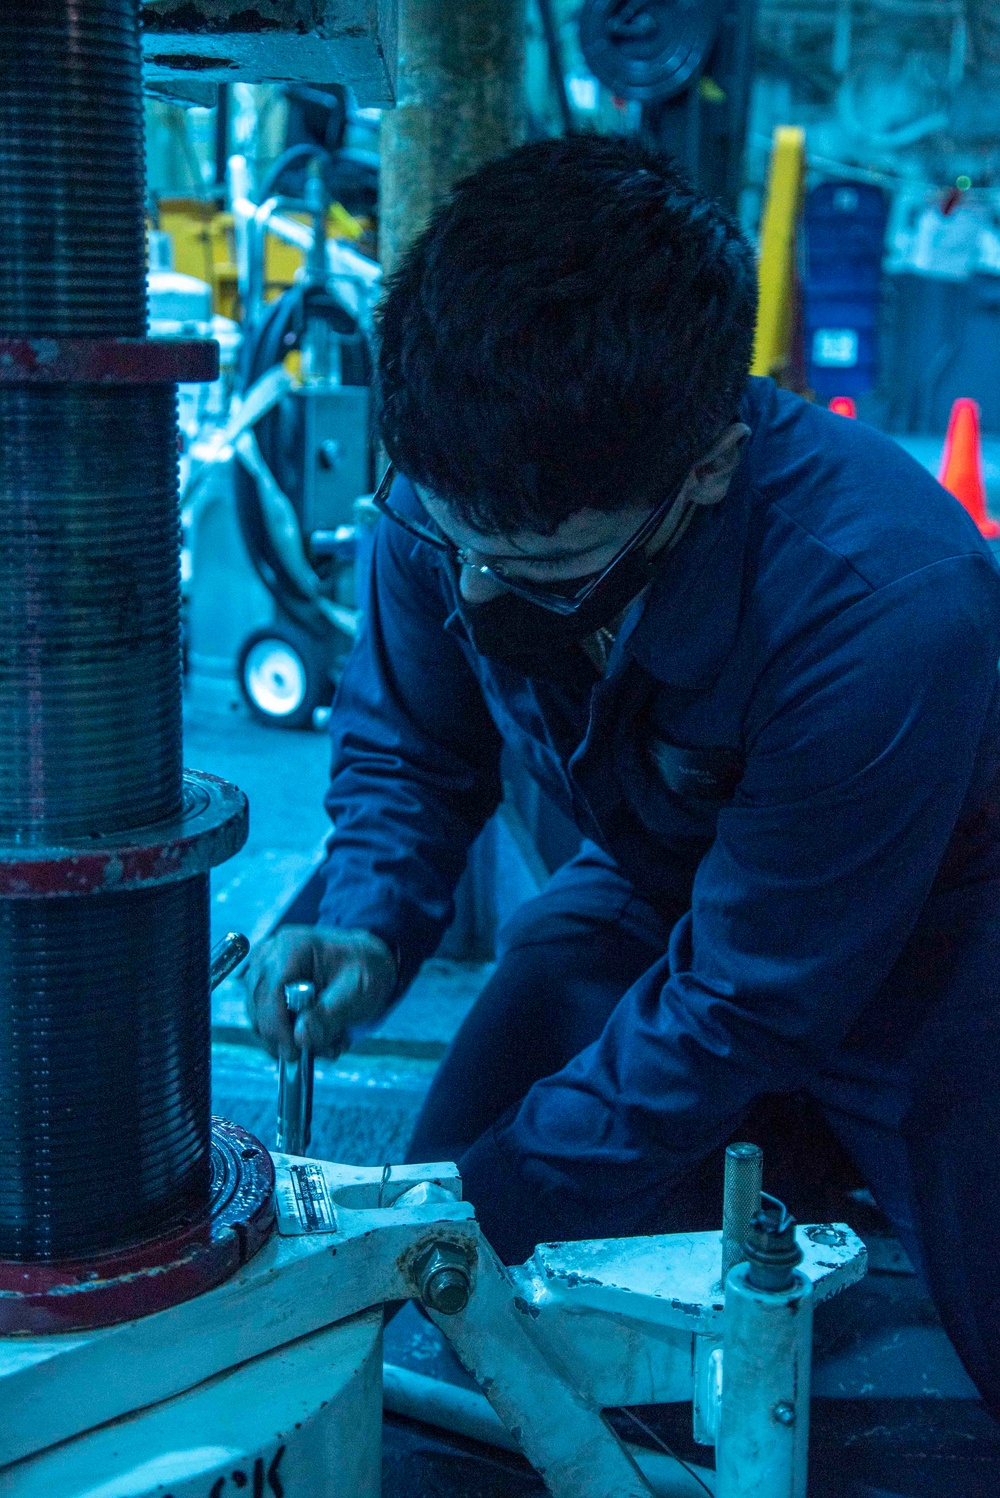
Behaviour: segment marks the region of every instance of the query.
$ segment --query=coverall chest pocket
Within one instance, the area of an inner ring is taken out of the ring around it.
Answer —
[[[734,750],[723,747],[690,748],[675,744],[654,734],[650,737],[647,752],[654,773],[664,787],[682,802],[718,807],[731,801],[743,774],[744,764],[741,756]]]
[[[738,751],[728,746],[689,746],[671,740],[659,727],[652,711],[638,713],[619,736],[620,782],[633,809],[648,830],[665,840],[712,842],[719,809],[731,801],[743,774],[744,760]]]

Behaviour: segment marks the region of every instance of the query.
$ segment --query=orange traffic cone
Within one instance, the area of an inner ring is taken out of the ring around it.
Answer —
[[[987,517],[982,463],[979,407],[977,402],[969,398],[959,398],[953,403],[938,477],[941,484],[958,499],[976,523],[982,535],[991,539],[1000,537],[1000,524]]]
[[[832,412],[855,420],[857,415],[855,400],[848,396],[835,396],[830,400],[828,409]]]

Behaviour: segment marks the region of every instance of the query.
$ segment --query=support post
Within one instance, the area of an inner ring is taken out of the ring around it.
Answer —
[[[391,274],[411,241],[456,181],[519,142],[523,128],[524,0],[469,0],[457,7],[445,0],[401,0],[397,105],[383,117],[381,155],[380,251],[383,268]]]
[[[760,1283],[777,1276],[761,1275],[754,1260],[734,1266],[726,1279],[721,1404],[716,1450],[717,1498],[806,1498],[807,1482],[813,1307],[812,1282],[800,1271],[789,1268],[780,1287]]]
[[[747,1232],[745,1264],[736,1264],[726,1280],[722,1359],[722,1398],[715,1454],[718,1498],[805,1498],[808,1462],[808,1400],[813,1349],[813,1284],[796,1266],[802,1259],[793,1218],[780,1201],[768,1196],[768,1207],[754,1217]]]

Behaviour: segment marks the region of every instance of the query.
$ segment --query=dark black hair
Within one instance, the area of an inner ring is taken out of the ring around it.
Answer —
[[[608,510],[664,498],[736,414],[750,365],[756,310],[756,273],[752,248],[719,204],[697,192],[671,161],[633,138],[580,134],[526,144],[464,178],[421,233],[390,280],[381,308],[378,383],[381,433],[387,452],[400,470],[450,504],[460,518],[484,533],[551,532],[571,513],[586,507]]]

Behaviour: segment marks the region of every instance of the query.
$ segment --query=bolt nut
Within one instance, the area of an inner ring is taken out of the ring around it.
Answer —
[[[789,1401],[779,1401],[771,1408],[771,1418],[775,1423],[789,1428],[794,1425],[796,1417],[795,1406]]]
[[[424,1284],[423,1299],[428,1307],[445,1315],[454,1315],[463,1310],[468,1302],[471,1288],[467,1271],[452,1267],[438,1269],[428,1277]]]
[[[414,1274],[422,1303],[429,1309],[448,1316],[457,1314],[463,1310],[469,1301],[472,1287],[469,1263],[462,1251],[451,1244],[438,1243],[423,1252],[414,1264]]]
[[[796,1221],[781,1205],[777,1204],[779,1210],[765,1209],[755,1215],[751,1221],[744,1245],[744,1254],[748,1264],[747,1279],[752,1288],[774,1292],[783,1292],[791,1289],[795,1281],[794,1270],[804,1257],[796,1241]]]

